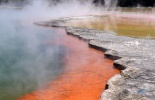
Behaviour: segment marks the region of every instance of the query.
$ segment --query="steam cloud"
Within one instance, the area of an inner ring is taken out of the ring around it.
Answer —
[[[52,0],[47,1],[41,0],[30,0],[19,5],[15,5],[11,1],[10,4],[0,5],[0,96],[0,100],[11,100],[15,99],[24,94],[34,90],[38,88],[47,82],[55,77],[55,75],[59,74],[61,70],[62,64],[61,60],[65,53],[66,49],[65,47],[52,44],[45,44],[49,40],[57,41],[61,40],[61,36],[54,33],[59,32],[54,29],[35,26],[34,27],[33,22],[37,21],[41,21],[54,19],[62,17],[77,16],[97,14],[101,13],[95,10],[98,9],[94,7],[91,0],[80,0],[82,1],[74,0],[61,0],[57,3],[58,0]],[[113,0],[105,0],[106,6],[108,8],[111,1]],[[115,19],[112,17],[111,19],[115,25]],[[108,26],[109,21],[106,25]],[[18,6],[14,8],[13,6]],[[154,16],[151,17],[154,18]],[[21,7],[23,8],[18,8]]]
[[[0,35],[0,87],[0,95],[1,93],[0,99],[3,100],[12,100],[19,96],[36,89],[37,88],[38,88],[50,79],[51,80],[55,75],[59,73],[62,66],[62,63],[60,59],[61,59],[64,54],[63,50],[65,49],[65,48],[61,46],[51,45],[46,44],[46,40],[47,41],[51,39],[55,40],[55,36],[60,37],[54,34],[56,31],[49,29],[38,27],[32,26],[34,25],[25,24],[25,22],[29,20],[16,19],[16,15],[17,17],[19,12],[14,11],[10,10],[12,11],[4,11],[7,13],[0,14],[0,28],[1,26]],[[11,16],[13,18],[8,18]]]
[[[63,66],[61,60],[65,53],[66,48],[62,46],[51,44],[45,44],[49,40],[58,41],[62,37],[57,34],[54,34],[58,31],[54,29],[35,26],[34,27],[33,22],[37,21],[50,20],[56,18],[72,16],[77,16],[91,14],[90,12],[93,8],[89,4],[91,3],[85,3],[85,5],[81,5],[81,3],[73,0],[74,1],[62,2],[56,5],[53,1],[49,6],[50,3],[39,0],[34,0],[28,5],[21,8],[16,7],[12,7],[13,4],[3,5],[0,6],[0,95],[1,93],[0,100],[13,100],[24,94],[29,92],[35,90],[55,77],[55,75],[59,74]]]

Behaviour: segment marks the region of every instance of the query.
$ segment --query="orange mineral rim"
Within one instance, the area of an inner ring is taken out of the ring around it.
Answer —
[[[63,73],[54,80],[50,82],[47,86],[42,89],[35,91],[24,96],[18,99],[19,100],[99,100],[101,93],[104,91],[107,80],[113,76],[119,73],[119,70],[115,69],[113,66],[113,61],[108,59],[104,58],[103,52],[97,50],[89,47],[87,42],[74,37],[70,35],[67,35],[65,29],[61,28],[58,28],[58,33],[56,34],[61,34],[62,36],[61,40],[57,41],[50,41],[46,42],[49,44],[53,44],[54,43],[58,45],[62,45],[68,48],[68,51],[62,59],[63,59],[64,69]]]

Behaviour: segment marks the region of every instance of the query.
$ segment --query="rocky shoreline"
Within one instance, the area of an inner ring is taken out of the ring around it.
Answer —
[[[78,19],[73,17],[74,18],[66,18],[55,20],[44,22],[38,22],[33,24],[41,25],[57,27],[64,27],[69,35],[70,34],[71,34],[79,37],[88,41],[90,46],[101,50],[105,52],[105,56],[111,59],[115,60],[114,62],[115,68],[116,66],[122,72],[118,75],[116,75],[110,79],[107,83],[106,89],[101,95],[101,99],[99,100],[154,100],[155,96],[155,65],[155,40],[147,39],[143,39],[133,38],[122,36],[118,36],[112,32],[95,30],[91,29],[85,29],[81,28],[71,27],[64,25],[70,20]]]

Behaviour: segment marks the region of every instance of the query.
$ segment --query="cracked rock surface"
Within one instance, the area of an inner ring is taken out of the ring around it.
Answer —
[[[89,29],[78,28],[65,26],[65,24],[68,20],[72,20],[68,18],[64,19],[47,22],[35,23],[35,24],[52,26],[65,27],[68,34],[71,34],[77,36],[81,38],[89,41],[89,45],[93,47],[104,51],[106,56],[114,60],[114,64],[118,69],[122,70],[121,74],[113,76],[107,83],[108,89],[104,91],[101,95],[101,99],[99,100],[155,100],[155,40],[147,39],[141,39],[133,38],[122,36],[118,36],[111,32],[105,31],[101,31]]]

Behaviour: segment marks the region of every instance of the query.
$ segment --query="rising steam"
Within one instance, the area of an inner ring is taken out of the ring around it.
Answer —
[[[49,40],[58,41],[61,37],[55,33],[58,32],[54,29],[35,26],[34,27],[33,22],[37,21],[50,20],[56,18],[64,17],[73,16],[87,15],[92,13],[91,10],[93,9],[91,5],[85,2],[85,5],[81,5],[81,2],[73,1],[63,2],[56,4],[53,2],[50,3],[39,0],[35,0],[30,2],[25,2],[27,6],[20,7],[22,6],[15,5],[10,2],[10,4],[1,5],[0,10],[0,67],[0,100],[13,100],[24,94],[39,88],[44,84],[53,79],[56,75],[60,73],[62,65],[62,59],[65,53],[66,48],[62,46],[51,44],[45,43]]]

